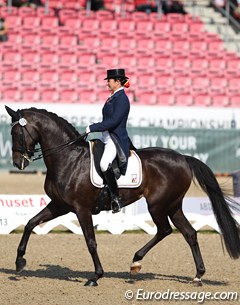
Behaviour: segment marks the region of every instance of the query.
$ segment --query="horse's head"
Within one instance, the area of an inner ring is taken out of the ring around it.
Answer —
[[[11,125],[12,129],[11,133],[12,137],[12,155],[13,165],[17,167],[18,169],[22,170],[28,166],[35,151],[35,146],[38,141],[38,136],[36,131],[33,125],[28,120],[27,114],[25,115],[23,110],[19,110],[15,111],[5,105],[6,110],[13,120]]]

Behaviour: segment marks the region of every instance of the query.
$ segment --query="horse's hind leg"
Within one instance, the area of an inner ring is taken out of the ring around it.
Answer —
[[[178,210],[171,215],[169,215],[171,220],[175,226],[183,235],[190,247],[192,252],[197,272],[195,277],[192,282],[193,284],[197,286],[201,286],[202,285],[201,280],[201,278],[205,272],[205,269],[202,257],[197,239],[197,233],[186,218],[183,213],[182,209],[180,207]]]
[[[157,232],[155,236],[145,245],[139,250],[135,253],[133,260],[133,262],[131,265],[131,274],[134,274],[140,271],[142,265],[138,262],[143,259],[146,254],[159,242],[168,235],[172,233],[172,229],[168,220],[168,219],[167,215],[163,215],[163,213],[156,213],[156,210],[153,214],[153,211],[149,210],[153,220],[157,227]],[[158,215],[162,215],[158,217],[155,216]]]
[[[17,251],[16,266],[16,270],[17,272],[21,272],[24,268],[26,265],[26,261],[23,257],[25,254],[28,241],[33,229],[38,225],[45,222],[53,219],[57,217],[65,214],[69,212],[69,209],[65,208],[61,208],[61,206],[56,205],[52,200],[48,205],[28,222],[24,229],[24,232],[18,247]]]

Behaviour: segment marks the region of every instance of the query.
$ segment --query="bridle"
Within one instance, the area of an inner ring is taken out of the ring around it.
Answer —
[[[58,152],[82,139],[86,140],[87,134],[85,133],[81,134],[77,137],[72,140],[69,141],[51,148],[43,150],[40,148],[29,149],[26,143],[24,129],[33,141],[34,140],[26,126],[27,126],[28,123],[26,119],[22,117],[20,110],[17,111],[20,119],[10,124],[12,129],[15,125],[19,124],[21,128],[21,140],[22,146],[18,147],[12,147],[12,151],[14,152],[18,152],[21,154],[22,158],[22,164],[21,168],[24,168],[24,160],[25,158],[28,162],[32,162],[41,159]],[[36,152],[42,152],[36,157],[32,158]]]

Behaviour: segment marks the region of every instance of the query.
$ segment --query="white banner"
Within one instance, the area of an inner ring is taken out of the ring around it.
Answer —
[[[48,196],[44,195],[0,195],[0,234],[8,234],[23,225],[26,225],[29,220],[46,206],[50,200]],[[111,211],[107,212],[102,212],[98,215],[93,215],[93,224],[100,230],[106,230],[113,234],[120,234],[127,230],[140,229],[149,234],[156,234],[156,227],[151,222],[151,217],[147,210],[145,199],[142,199],[137,202],[123,209],[120,213],[112,214]],[[211,204],[207,197],[192,198],[187,196],[184,200],[183,209],[186,216],[196,230],[199,230],[207,226],[219,232],[219,229],[212,211]],[[59,226],[63,226],[67,229],[76,234],[83,234],[76,217],[74,213],[70,213],[36,227],[33,231],[37,234],[46,234]],[[240,224],[240,214],[235,214],[234,216]]]
[[[157,127],[169,129],[187,128],[204,129],[223,129],[240,128],[240,108],[222,108],[212,107],[206,109],[205,107],[177,107],[143,106],[137,106],[132,104],[128,121],[128,125],[134,127]],[[94,122],[98,122],[101,120],[102,114],[101,110],[103,105],[95,104],[56,104],[46,104],[34,103],[34,107],[47,110],[53,112],[66,119],[76,127],[85,127]],[[5,109],[4,104],[0,104],[0,124],[3,123],[10,122],[10,118]],[[6,105],[14,110],[26,108],[30,108],[33,104],[23,103],[9,103]]]

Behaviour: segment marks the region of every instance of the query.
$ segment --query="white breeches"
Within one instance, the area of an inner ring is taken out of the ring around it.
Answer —
[[[108,131],[104,131],[102,135],[102,140],[105,145],[103,155],[100,162],[100,167],[103,172],[105,172],[108,168],[109,164],[111,164],[115,158],[117,154],[116,146],[115,145],[110,136]]]

